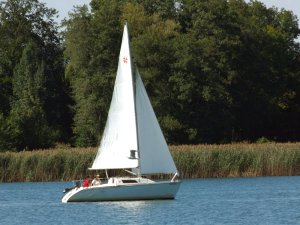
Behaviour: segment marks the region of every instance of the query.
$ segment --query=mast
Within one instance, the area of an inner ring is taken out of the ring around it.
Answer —
[[[130,41],[130,37],[129,33],[128,24],[126,20],[125,25],[127,30],[128,40],[129,52],[129,56],[131,59],[131,68],[132,74],[131,74],[132,79],[133,91],[133,95],[134,103],[133,101],[134,106],[135,118],[136,130],[137,150],[136,148],[137,157],[136,155],[138,162],[138,166],[136,169],[138,177],[142,176],[141,175],[140,164],[140,150],[139,146],[138,123],[137,117],[136,100],[136,84],[135,80],[136,72],[136,66],[134,69],[133,66],[131,54]]]
[[[137,151],[138,163],[138,167],[136,168],[137,170],[138,177],[141,177],[141,172],[140,165],[141,167],[140,162],[141,164],[140,157],[140,150],[139,139],[139,135],[138,122],[137,117],[136,100],[136,78],[135,80],[136,72],[137,68],[135,68],[133,75],[134,94],[134,108],[135,112],[136,128],[137,144]]]

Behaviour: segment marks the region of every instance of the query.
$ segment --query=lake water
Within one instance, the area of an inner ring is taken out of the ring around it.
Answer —
[[[291,225],[300,224],[300,177],[260,177],[258,178],[203,179],[183,180],[179,191],[175,200],[143,201],[111,202],[85,203],[61,203],[63,188],[73,185],[69,182],[23,183],[0,183],[0,224],[7,225],[20,225],[49,224],[53,225],[74,224],[84,225],[89,224],[129,224],[133,225],[140,224],[150,225],[165,224],[194,225],[209,224],[228,224],[232,225],[239,224],[247,225],[258,224],[282,225],[287,224]]]

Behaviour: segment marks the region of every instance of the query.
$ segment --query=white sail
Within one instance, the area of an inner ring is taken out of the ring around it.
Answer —
[[[131,58],[129,44],[129,38],[127,24],[124,27],[124,29],[119,60],[117,74],[114,88],[113,95],[105,128],[97,155],[90,169],[109,169],[130,168],[134,168],[138,167],[137,154],[135,158],[130,157],[130,151],[133,150],[137,151],[137,133],[135,112],[134,93],[131,62]]]
[[[140,168],[140,173],[143,174],[168,173],[176,173],[177,171],[175,164],[171,155],[164,137],[158,122],[146,91],[140,76],[138,70],[136,70],[136,82],[135,80],[136,88],[136,109],[138,129],[139,146]]]
[[[127,24],[125,24],[119,60],[117,75],[111,104],[106,125],[98,152],[91,169],[133,169],[139,174],[172,173],[176,173],[177,170],[154,112],[137,68],[134,77],[132,71]]]

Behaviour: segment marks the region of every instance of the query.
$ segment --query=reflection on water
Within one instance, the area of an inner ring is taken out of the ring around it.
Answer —
[[[149,207],[149,203],[147,203],[147,201],[116,201],[118,202],[113,202],[107,203],[111,206],[109,207],[123,208],[123,209],[131,211],[136,210],[142,210],[148,207]],[[102,204],[104,204],[103,202]]]
[[[175,200],[135,201],[84,203],[61,203],[62,191],[69,183],[62,182],[36,183],[0,183],[0,224],[10,225],[15,224],[33,225],[42,224],[103,224],[131,224],[136,225],[147,224],[193,224],[198,225],[205,224],[243,224],[247,225],[262,224],[282,225],[287,224],[299,224],[300,218],[300,177],[265,177],[265,178],[209,179],[183,180],[177,196]]]

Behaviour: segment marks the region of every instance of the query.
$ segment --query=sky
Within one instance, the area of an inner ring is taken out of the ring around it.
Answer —
[[[40,1],[46,3],[48,7],[57,9],[59,12],[59,21],[68,16],[68,12],[71,11],[74,5],[80,5],[87,4],[87,6],[90,2],[90,0],[42,0]],[[297,15],[299,21],[300,19],[300,0],[259,0],[262,2],[268,7],[270,7],[274,6],[280,9],[282,8],[293,11],[293,13]],[[247,3],[251,0],[246,0]]]
[[[59,14],[59,22],[66,17],[68,17],[68,12],[72,10],[74,5],[81,5],[85,4],[89,5],[89,4],[91,0],[40,0],[40,2],[42,2],[46,3],[46,6],[50,8],[54,8],[58,10]]]

